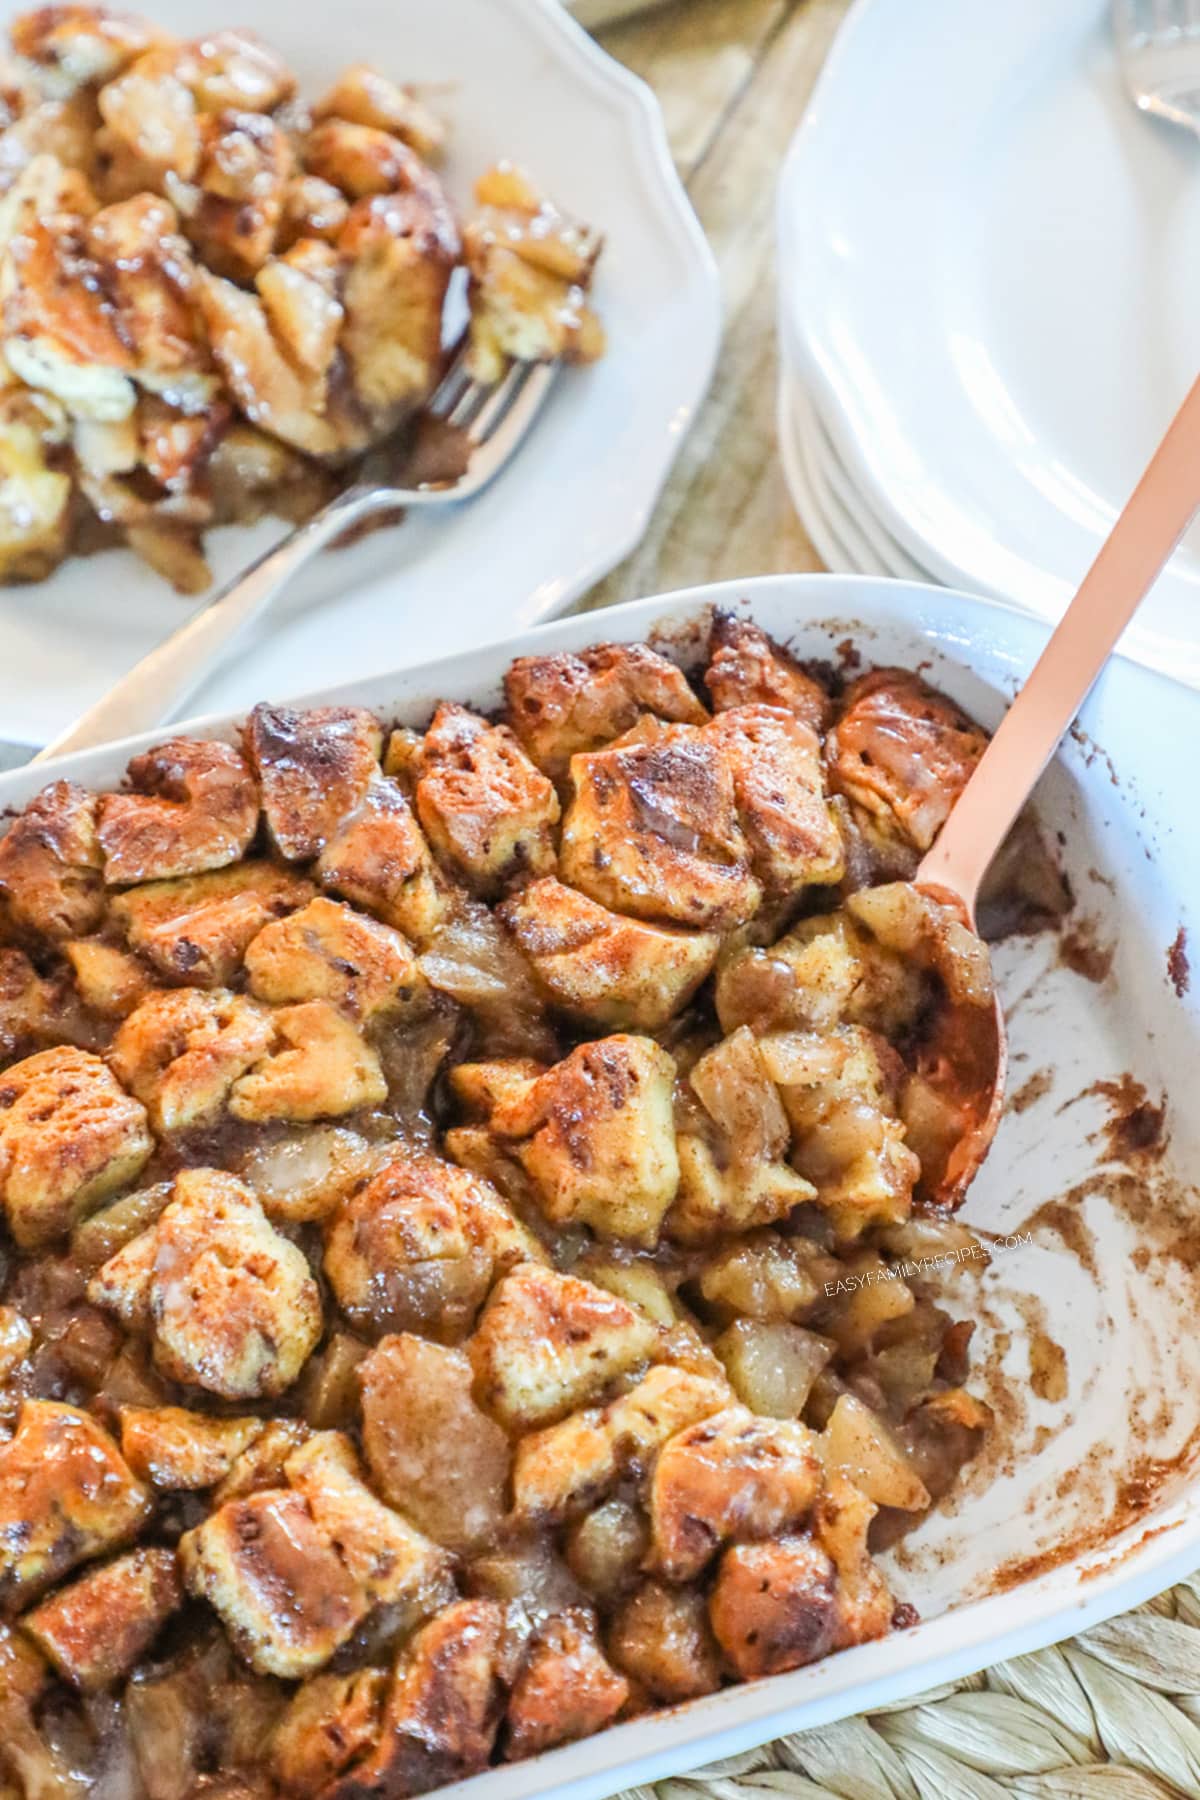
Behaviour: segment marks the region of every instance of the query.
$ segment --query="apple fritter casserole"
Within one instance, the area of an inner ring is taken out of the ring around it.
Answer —
[[[12,54],[0,60],[0,581],[43,579],[69,554],[123,541],[185,592],[208,585],[201,540],[206,527],[275,512],[301,519],[326,500],[367,449],[412,427],[442,374],[447,293],[457,270],[468,279],[470,366],[479,379],[496,380],[510,360],[591,360],[603,351],[603,335],[586,297],[600,241],[590,229],[558,212],[521,171],[502,163],[480,177],[475,214],[460,221],[436,171],[447,133],[420,96],[363,63],[348,68],[312,106],[298,99],[295,76],[271,47],[235,29],[181,43],[141,18],[90,6],[59,3],[17,17],[11,29]]]
[[[923,1162],[954,1128],[953,1108],[921,1056],[927,1022],[947,1005],[986,1020],[993,992],[984,946],[907,882],[983,749],[983,732],[913,673],[880,668],[845,684],[804,669],[745,618],[716,617],[706,667],[691,677],[645,644],[517,659],[496,718],[446,700],[419,733],[352,707],[256,708],[236,743],[174,737],[135,757],[119,792],[54,781],[9,825],[0,860],[0,1795],[176,1800],[199,1794],[397,1800],[735,1682],[787,1671],[911,1622],[872,1555],[920,1519],[982,1445],[990,1413],[966,1388],[971,1324],[943,1312],[918,1272],[929,1253],[976,1248],[969,1232],[922,1201]],[[125,47],[89,40],[87,68]]]

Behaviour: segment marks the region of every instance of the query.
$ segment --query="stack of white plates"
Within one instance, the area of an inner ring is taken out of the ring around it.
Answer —
[[[794,500],[819,551],[833,568],[937,579],[1057,619],[1200,367],[1200,150],[1192,137],[1136,112],[1123,89],[1110,37],[1107,0],[955,0],[856,0],[785,163],[780,187],[781,447]],[[1127,652],[1173,675],[1200,684],[1200,532],[1192,531],[1126,635]]]

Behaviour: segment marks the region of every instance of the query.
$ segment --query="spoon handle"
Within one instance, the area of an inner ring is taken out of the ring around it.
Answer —
[[[917,883],[957,894],[972,918],[979,886],[992,859],[1092,687],[1122,633],[1200,507],[1200,378],[1196,380],[1038,661],[1008,711],[914,879]]]

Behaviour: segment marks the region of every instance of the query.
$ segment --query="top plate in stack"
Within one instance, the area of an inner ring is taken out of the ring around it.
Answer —
[[[1109,34],[1107,1],[959,0],[951,20],[941,0],[857,0],[786,161],[780,189],[781,314],[787,347],[868,507],[915,560],[945,581],[1015,602],[1050,620],[1060,615],[1200,366],[1200,197],[1194,140],[1135,112],[1123,90]],[[1181,678],[1200,682],[1200,534],[1193,529],[1124,640],[1128,652]]]

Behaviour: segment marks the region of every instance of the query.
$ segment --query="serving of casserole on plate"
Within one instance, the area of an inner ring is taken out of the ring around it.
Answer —
[[[1161,1007],[1144,979],[1142,1008],[1116,1008],[1066,962],[1035,978],[1057,1009],[1056,1069],[1025,1094],[972,1196],[975,1225],[927,1215],[920,1186],[954,1134],[953,1097],[926,1045],[944,1007],[967,1033],[991,1001],[987,952],[904,883],[978,755],[1027,625],[978,608],[988,678],[965,675],[944,625],[965,603],[915,589],[915,629],[890,597],[853,583],[853,617],[787,634],[787,620],[850,600],[850,583],[752,583],[751,612],[693,596],[620,610],[600,646],[591,620],[309,707],[261,706],[246,720],[90,754],[6,780],[14,815],[0,849],[5,1066],[0,1078],[0,1194],[5,1213],[0,1463],[1,1749],[14,1795],[61,1788],[167,1798],[205,1792],[407,1796],[506,1762],[505,1792],[613,1787],[798,1718],[845,1710],[883,1676],[915,1686],[990,1630],[1053,1635],[1056,1600],[1031,1578],[1058,1561],[1068,1573],[1152,1511],[1164,1538],[1136,1559],[1141,1580],[1186,1546],[1172,1501],[1199,1418],[1194,1355],[1172,1344],[1170,1417],[1138,1413],[1194,1292],[1176,1193],[1171,1237],[1149,1211],[1171,1159],[1161,1113],[1109,1146],[1124,1174],[1088,1188],[1089,1144],[1110,1055],[1137,1055],[1143,1080],[1192,1026],[1181,996]],[[1138,1244],[1158,1252],[1153,1333],[1116,1259],[1142,1169]],[[1045,914],[1063,902],[1060,878],[1025,848],[1016,885]],[[1122,807],[1109,799],[1103,901],[1128,879]],[[1095,855],[1087,814],[1050,787],[1045,816]],[[999,946],[1001,979],[1043,957],[1050,935]],[[1017,1370],[1001,1340],[1006,1294],[1026,1305]],[[1112,1569],[1088,1591],[1094,1607],[1129,1603]],[[993,1584],[1002,1563],[1011,1595],[945,1611]],[[1020,1007],[1011,1012],[1016,1067],[1033,1052]],[[1035,1264],[1001,1271],[1026,1223]],[[1044,1209],[1073,1181],[1074,1229]],[[1092,1318],[1075,1276],[1085,1263],[1102,1289]],[[1040,1153],[1034,1177],[1021,1174],[1027,1126]],[[1154,893],[1142,893],[1141,932],[1159,927]]]
[[[322,558],[290,587],[256,647],[256,677],[282,693],[357,673],[368,635],[376,667],[396,667],[470,640],[486,641],[564,607],[633,546],[708,381],[720,328],[716,269],[675,172],[654,98],[558,9],[534,0],[399,0],[391,8],[350,0],[332,21],[277,0],[250,0],[231,16],[187,0],[158,0],[145,19],[88,25],[89,8],[3,18],[20,54],[8,77],[0,195],[39,215],[40,258],[9,273],[5,331],[21,370],[10,491],[31,480],[0,586],[0,710],[5,737],[43,743],[102,693],[184,617],[185,604],[129,544],[129,537],[186,585],[232,578],[289,528],[289,522],[355,468],[363,444],[410,416],[435,374],[438,317],[453,340],[464,318],[464,263],[492,287],[491,322],[519,355],[599,348],[577,288],[595,263],[591,291],[609,343],[602,358],[563,374],[514,466],[470,506],[366,535]],[[240,662],[224,670],[206,692],[249,707]],[[67,191],[28,172],[40,151],[72,170]],[[504,160],[526,172],[532,187],[494,176],[481,206],[475,184]],[[64,291],[50,308],[47,281],[65,256]],[[557,223],[535,203],[545,192],[563,211]],[[397,605],[395,577],[414,580]],[[535,342],[519,323],[539,316]]]

